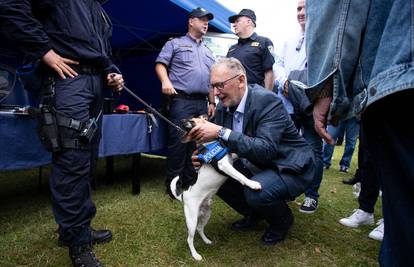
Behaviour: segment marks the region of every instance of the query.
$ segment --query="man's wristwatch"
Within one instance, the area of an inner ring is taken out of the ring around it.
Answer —
[[[224,136],[226,132],[227,128],[223,127],[221,127],[218,131],[218,138],[223,139]]]

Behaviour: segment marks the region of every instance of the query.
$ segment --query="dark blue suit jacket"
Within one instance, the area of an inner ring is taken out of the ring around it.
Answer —
[[[243,133],[232,131],[227,142],[227,145],[231,152],[237,153],[240,158],[245,158],[253,164],[261,169],[273,169],[279,174],[287,186],[291,197],[295,197],[303,193],[306,188],[313,178],[315,170],[315,160],[313,150],[300,135],[294,125],[281,100],[273,93],[258,85],[249,85],[244,115],[243,126]],[[231,129],[233,115],[219,103],[217,107],[215,122],[227,128]]]

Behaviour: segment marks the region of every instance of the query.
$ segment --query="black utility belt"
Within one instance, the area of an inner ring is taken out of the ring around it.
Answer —
[[[174,98],[188,99],[195,100],[207,100],[207,94],[198,93],[188,94],[183,91],[176,89],[176,92],[179,94],[174,95],[173,94]]]
[[[95,66],[90,65],[86,65],[82,64],[83,65],[70,65],[71,68],[79,74],[85,74],[92,75],[101,74],[103,71],[103,69]]]

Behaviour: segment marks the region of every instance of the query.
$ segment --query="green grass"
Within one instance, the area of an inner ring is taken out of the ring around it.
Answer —
[[[131,170],[131,159],[127,157],[118,157],[115,162],[115,184],[110,186],[103,184],[104,162],[100,161],[97,175],[100,182],[94,194],[94,200],[97,207],[97,215],[93,222],[94,228],[107,228],[113,230],[114,238],[111,243],[95,246],[94,250],[102,262],[109,266],[377,266],[377,259],[380,243],[367,237],[373,226],[368,226],[355,229],[346,228],[338,223],[339,219],[350,214],[359,205],[352,194],[352,186],[342,185],[341,180],[350,176],[355,172],[356,156],[349,174],[338,173],[338,159],[344,147],[336,147],[332,168],[325,172],[320,192],[319,208],[316,213],[309,215],[299,213],[298,208],[303,196],[290,204],[295,216],[295,223],[286,241],[276,246],[266,247],[260,244],[259,239],[266,226],[264,222],[258,225],[257,229],[251,232],[238,232],[230,229],[230,224],[240,217],[219,199],[215,198],[211,220],[206,228],[206,235],[213,240],[213,245],[205,245],[197,235],[195,239],[195,246],[204,259],[200,264],[192,259],[186,241],[187,234],[181,203],[170,200],[164,193],[163,177],[165,168],[165,160],[157,158],[143,158],[141,164],[141,193],[138,197],[131,194],[130,174]],[[0,172],[0,266],[70,266],[67,250],[56,246],[57,241],[56,226],[51,212],[47,180],[49,170],[45,171],[40,192],[37,185],[38,170],[12,171]],[[376,207],[376,219],[380,218],[380,202]]]

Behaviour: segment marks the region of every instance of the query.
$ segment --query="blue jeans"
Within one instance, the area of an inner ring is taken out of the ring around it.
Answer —
[[[344,121],[340,121],[337,127],[330,125],[328,127],[328,131],[334,140],[336,140],[342,131],[345,131],[345,145],[344,152],[340,161],[339,165],[349,168],[351,164],[352,158],[355,148],[356,143],[359,135],[360,122],[355,118],[352,118]],[[323,150],[323,165],[328,167],[331,166],[331,161],[334,150],[334,145],[332,145],[325,143]]]

